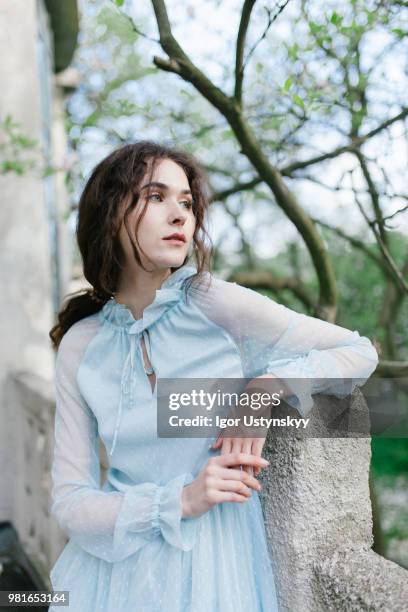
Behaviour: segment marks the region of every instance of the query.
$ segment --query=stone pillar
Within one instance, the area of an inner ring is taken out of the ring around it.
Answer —
[[[268,433],[264,455],[272,464],[262,474],[261,480],[263,485],[261,497],[282,612],[326,612],[330,610],[388,610],[403,610],[408,600],[408,572],[396,564],[386,560],[372,551],[372,516],[369,492],[369,470],[371,454],[370,438],[363,434],[359,437],[335,438],[332,432],[324,431],[320,424],[319,438],[278,438]],[[368,409],[362,391],[355,390],[346,418],[365,424],[368,417]],[[315,397],[315,405],[309,416],[318,423],[320,414],[347,400],[321,395]],[[294,416],[300,417],[294,409]]]

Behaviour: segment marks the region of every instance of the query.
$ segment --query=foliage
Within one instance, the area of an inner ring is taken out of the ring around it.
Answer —
[[[0,117],[0,174],[13,173],[19,175],[23,175],[29,170],[35,167],[37,163],[37,157],[33,157],[33,153],[38,153],[38,141],[27,136],[21,129],[21,124],[13,120],[12,115],[6,115],[3,120]]]
[[[373,438],[371,443],[372,449],[372,461],[371,465],[373,472],[376,477],[387,476],[408,475],[408,440],[405,438]]]

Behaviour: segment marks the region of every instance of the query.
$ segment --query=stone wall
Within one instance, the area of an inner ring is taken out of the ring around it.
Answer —
[[[15,486],[26,473],[28,457],[36,456],[39,462],[47,459],[49,453],[41,450],[44,438],[43,410],[49,411],[53,401],[48,397],[44,406],[34,398],[32,406],[22,398],[20,390],[9,382],[19,370],[52,386],[55,357],[48,334],[54,322],[55,310],[61,298],[67,291],[70,275],[69,246],[65,218],[69,206],[63,171],[66,148],[63,111],[63,91],[56,84],[53,69],[53,46],[48,15],[42,0],[15,0],[0,3],[0,74],[1,90],[0,119],[10,116],[13,122],[19,124],[18,133],[37,141],[38,146],[27,152],[27,156],[35,160],[37,165],[20,176],[14,172],[0,173],[1,206],[0,211],[0,281],[2,292],[0,327],[1,344],[0,355],[0,465],[8,467],[0,471],[0,521],[12,521],[16,530],[26,538],[31,536],[26,522],[34,517],[23,517],[30,506],[21,505],[21,492]],[[25,482],[24,486],[31,489],[42,488],[41,471],[32,474],[32,484]],[[31,436],[31,447],[16,455],[16,442],[26,444]],[[53,165],[58,171],[46,177],[42,173],[46,163]],[[35,506],[40,513],[34,520],[44,520],[44,507]],[[40,558],[47,544],[43,542],[39,547]],[[32,432],[26,429],[32,423]]]

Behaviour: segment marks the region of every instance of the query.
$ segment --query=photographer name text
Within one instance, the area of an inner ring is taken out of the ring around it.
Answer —
[[[245,415],[242,417],[221,417],[217,414],[214,418],[209,416],[197,415],[193,417],[180,417],[176,415],[172,415],[169,419],[170,426],[175,427],[219,427],[223,429],[230,427],[257,427],[261,428],[280,427],[294,427],[297,429],[302,426],[304,430],[308,424],[310,419],[289,417],[281,418],[256,417],[252,415]]]

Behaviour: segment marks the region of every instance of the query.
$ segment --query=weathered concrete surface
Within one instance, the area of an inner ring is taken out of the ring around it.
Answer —
[[[12,521],[19,534],[44,563],[56,552],[57,546],[46,541],[46,537],[53,538],[53,532],[45,529],[49,454],[45,447],[49,442],[49,429],[52,425],[50,407],[54,408],[55,399],[38,399],[38,394],[9,382],[17,371],[23,371],[37,380],[45,380],[52,390],[55,357],[48,334],[54,322],[54,306],[59,277],[60,298],[66,293],[70,274],[67,226],[64,218],[69,205],[63,170],[43,178],[42,171],[46,162],[57,168],[64,168],[66,148],[62,92],[55,84],[52,68],[52,50],[49,18],[41,0],[15,0],[11,2],[0,2],[0,40],[1,120],[9,115],[14,123],[19,124],[18,132],[38,142],[38,146],[21,157],[37,161],[37,166],[19,177],[15,172],[0,173],[1,206],[0,211],[0,280],[2,291],[0,330],[2,343],[0,353],[0,465],[7,468],[0,471],[0,520]],[[45,414],[49,419],[49,425],[42,422]],[[58,263],[56,245],[60,258]]]
[[[45,581],[49,582],[49,571],[61,550],[66,538],[50,513],[51,499],[51,471],[54,441],[53,421],[55,409],[55,401],[53,385],[48,381],[28,371],[19,371],[8,375],[4,387],[4,396],[6,404],[10,409],[9,436],[9,445],[13,450],[9,462],[16,466],[17,477],[9,490],[5,492],[13,502],[13,512],[10,519],[17,530],[20,541],[26,553]]]
[[[408,578],[408,572],[397,565],[380,557],[370,550],[373,542],[372,531],[372,519],[368,477],[371,453],[370,438],[328,438],[296,439],[272,437],[270,429],[263,454],[272,463],[260,478],[263,488],[261,497],[274,567],[281,610],[293,612],[314,612],[332,610],[408,610],[406,593]],[[368,410],[363,395],[357,390],[347,417],[363,426],[367,422]],[[312,416],[318,415],[343,401],[332,397],[316,396]],[[319,436],[329,435],[322,425],[317,424]],[[347,575],[348,561],[353,569],[351,581]],[[396,583],[401,583],[400,592],[396,587]],[[372,607],[380,602],[383,607]]]
[[[339,551],[329,558],[318,561],[316,565],[317,587],[320,591],[325,610],[332,611],[344,610],[348,612],[373,611],[400,612],[408,610],[408,572],[397,564],[385,559],[371,550],[346,550]]]

